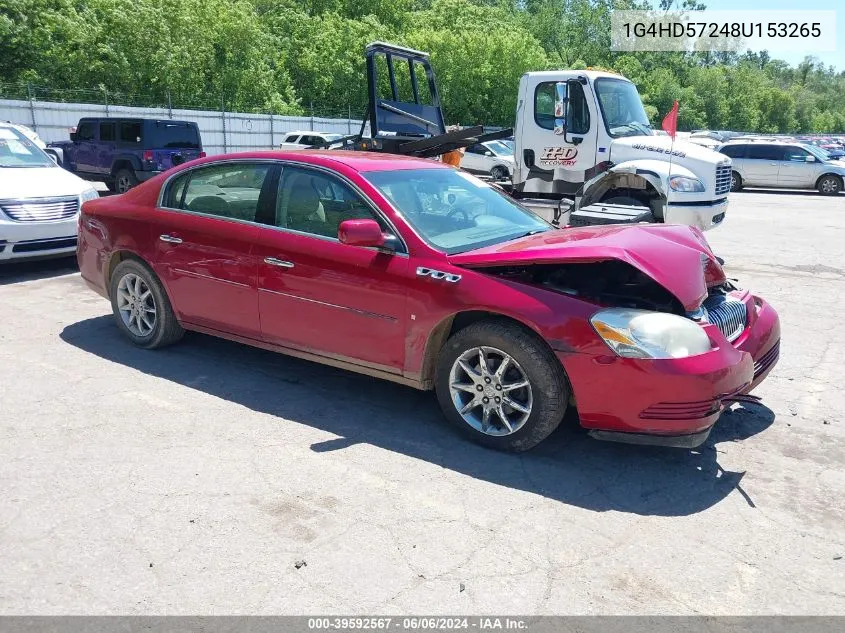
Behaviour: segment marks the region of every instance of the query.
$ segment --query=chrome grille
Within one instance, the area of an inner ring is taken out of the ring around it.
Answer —
[[[717,165],[715,179],[715,194],[720,195],[728,193],[731,187],[731,173],[732,171],[730,162],[726,162]]]
[[[709,322],[716,326],[729,341],[734,341],[745,329],[747,314],[746,304],[736,299],[722,295],[718,295],[709,298],[704,304]]]
[[[0,210],[12,220],[20,222],[32,222],[53,221],[70,218],[76,215],[79,209],[79,199],[75,197],[61,197],[59,198],[38,198],[0,201]]]

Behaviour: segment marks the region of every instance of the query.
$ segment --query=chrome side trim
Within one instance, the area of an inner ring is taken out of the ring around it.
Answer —
[[[397,322],[398,318],[388,315],[380,314],[354,308],[307,298],[291,294],[259,287],[259,292],[265,292],[298,300],[316,304],[359,314],[363,316]]]
[[[187,270],[176,268],[172,268],[171,271],[193,277],[210,280],[240,287],[248,288],[252,287],[250,285],[209,275],[205,275]]]
[[[449,273],[425,267],[417,267],[416,272],[417,276],[425,277],[428,276],[436,280],[444,280],[450,283],[456,283],[461,280],[462,276],[458,274]]]

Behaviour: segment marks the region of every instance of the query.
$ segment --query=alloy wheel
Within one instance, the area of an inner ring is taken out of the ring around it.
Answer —
[[[131,333],[140,337],[148,337],[154,330],[156,325],[157,313],[154,297],[149,286],[139,275],[132,273],[127,273],[120,280],[117,287],[117,307],[124,324]]]
[[[820,187],[823,193],[830,194],[838,192],[839,188],[839,182],[834,178],[824,178],[820,184]]]
[[[452,403],[465,422],[479,432],[492,436],[505,436],[517,432],[530,417],[533,403],[532,387],[525,372],[516,360],[506,353],[493,347],[483,346],[469,349],[459,356],[452,365],[449,380],[449,386]]]
[[[124,176],[120,176],[117,180],[117,187],[116,185],[117,192],[121,194],[127,192],[131,187],[128,177]]]

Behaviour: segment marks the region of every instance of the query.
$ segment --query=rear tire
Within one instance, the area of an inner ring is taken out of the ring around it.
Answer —
[[[115,173],[113,187],[115,188],[112,190],[119,194],[125,193],[138,184],[139,182],[134,170],[124,168],[119,170]]]
[[[532,448],[548,437],[560,424],[566,411],[569,398],[569,389],[562,365],[550,348],[534,333],[514,323],[492,319],[474,323],[452,335],[447,341],[437,361],[435,387],[438,401],[445,416],[459,431],[477,443],[503,451],[520,452]],[[479,352],[487,364],[483,371]],[[484,410],[489,409],[489,416],[485,416]]]
[[[114,317],[120,330],[137,346],[147,349],[152,349],[166,346],[178,341],[184,334],[184,330],[178,322],[167,295],[159,279],[149,267],[137,260],[129,259],[121,262],[116,266],[111,276],[109,287]]]
[[[843,186],[842,179],[835,175],[828,174],[822,177],[818,182],[817,190],[823,195],[835,195],[839,193],[843,190]]]
[[[743,185],[741,176],[736,172],[732,170],[731,177],[731,184],[730,191],[739,191],[742,189]]]

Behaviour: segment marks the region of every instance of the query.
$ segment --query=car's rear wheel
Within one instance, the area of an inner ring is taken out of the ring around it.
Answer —
[[[477,322],[459,331],[447,340],[438,360],[435,384],[438,400],[447,419],[466,435],[478,443],[502,450],[517,452],[532,448],[549,436],[560,424],[567,407],[569,391],[562,366],[549,347],[532,332],[516,324],[500,320],[486,320]]]
[[[509,173],[506,167],[500,165],[494,166],[491,171],[491,177],[495,180],[505,180],[509,178]]]
[[[824,195],[835,195],[842,191],[843,187],[842,183],[842,179],[835,175],[825,175],[818,181],[818,191]]]
[[[125,193],[130,189],[138,184],[139,181],[134,171],[134,170],[124,168],[117,171],[114,178],[114,191],[119,194]]]
[[[741,176],[736,172],[732,170],[731,177],[731,186],[730,191],[737,191],[741,190],[743,185]]]
[[[176,318],[169,300],[158,278],[147,266],[136,260],[123,260],[115,268],[110,279],[110,294],[114,316],[119,328],[136,345],[149,349],[166,346],[180,339],[185,332]]]

